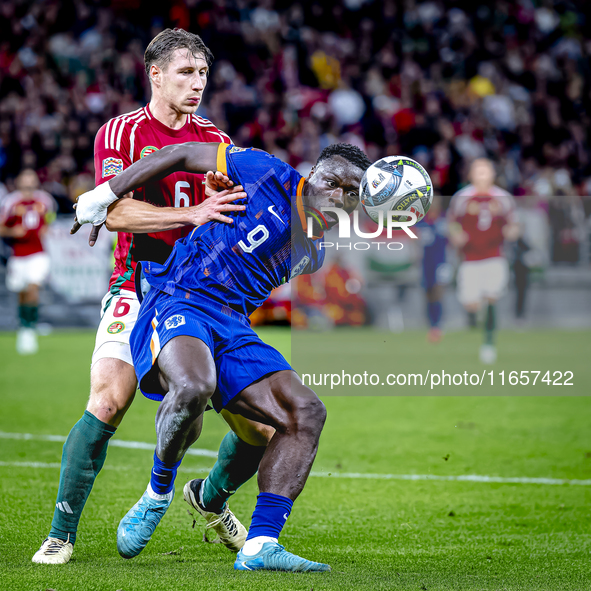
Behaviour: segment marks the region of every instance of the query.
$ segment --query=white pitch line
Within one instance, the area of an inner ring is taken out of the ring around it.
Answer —
[[[568,485],[591,486],[591,480],[576,480],[535,477],[504,477],[481,475],[440,475],[418,474],[382,474],[358,473],[316,472],[312,471],[309,476],[322,477],[356,479],[385,480],[426,481],[451,481],[485,483],[524,484]]]
[[[28,468],[53,469],[59,469],[62,465],[59,463],[29,462],[12,462],[0,461],[0,467]],[[212,468],[190,467],[181,467],[177,470],[180,472],[193,473],[209,473]],[[134,469],[138,469],[144,470],[144,468],[139,466],[113,466],[108,464],[103,467],[103,469],[112,470],[123,471],[127,472]]]
[[[57,435],[41,435],[25,433],[12,433],[0,432],[0,439],[25,440],[31,440],[46,441],[62,443],[66,441],[66,437]],[[132,449],[142,449],[154,451],[156,445],[153,443],[130,441],[115,439],[111,439],[108,446]],[[186,453],[188,455],[217,458],[217,452],[203,449],[194,449],[190,448]]]
[[[330,478],[384,480],[423,481],[445,481],[512,484],[570,485],[581,486],[591,486],[591,480],[562,479],[538,477],[505,477],[482,475],[442,475],[420,474],[388,474],[366,473],[351,473],[320,471],[312,471],[309,475],[313,477]],[[59,442],[64,442],[67,438],[56,435],[37,435],[25,433],[10,433],[0,432],[0,438],[22,440],[35,440]],[[0,461],[0,467],[56,468],[60,468],[60,463],[24,462],[10,462]],[[127,448],[153,450],[154,444],[143,442],[124,441],[115,439],[110,441],[109,445]],[[188,449],[187,455],[211,457],[217,458],[217,452],[200,449]],[[209,471],[209,469],[181,468],[182,472],[194,472]],[[128,467],[105,466],[105,468],[124,470],[131,469]]]

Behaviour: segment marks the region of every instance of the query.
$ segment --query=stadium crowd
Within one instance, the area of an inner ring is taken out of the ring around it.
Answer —
[[[111,117],[137,108],[150,98],[142,53],[149,40],[165,26],[179,26],[200,34],[216,58],[200,113],[228,132],[236,143],[264,148],[306,173],[323,147],[338,140],[358,144],[374,160],[387,154],[409,153],[429,169],[438,193],[450,196],[464,183],[467,165],[474,157],[488,156],[497,164],[499,185],[516,195],[537,195],[536,207],[550,213],[555,241],[567,243],[579,240],[577,222],[591,214],[591,122],[591,23],[574,1],[556,0],[483,3],[434,0],[405,2],[352,0],[287,2],[268,0],[178,0],[165,5],[129,0],[95,1],[5,0],[0,7],[0,179],[10,191],[19,171],[27,167],[38,169],[44,188],[56,198],[61,213],[70,212],[74,197],[93,186],[92,151],[96,130]]]

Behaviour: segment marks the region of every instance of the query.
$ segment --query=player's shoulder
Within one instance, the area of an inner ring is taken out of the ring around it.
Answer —
[[[513,196],[507,191],[495,185],[492,189],[491,194],[496,201],[500,204],[504,213],[508,213],[515,209],[515,201]]]
[[[21,200],[22,196],[21,192],[17,190],[9,193],[4,197],[0,205],[0,213],[3,217],[7,217],[10,213],[13,207]]]
[[[451,212],[459,215],[460,211],[466,204],[474,195],[474,187],[470,184],[468,184],[453,195],[449,207]]]
[[[121,139],[130,137],[130,134],[150,120],[151,116],[144,106],[133,111],[116,116],[108,120],[99,130],[97,134],[97,140],[102,139],[105,143],[104,148],[109,149],[117,149],[117,144],[120,148]]]
[[[47,209],[51,211],[56,209],[56,204],[54,199],[52,195],[46,191],[41,189],[39,189],[34,192],[34,196],[35,200],[43,204]]]
[[[195,134],[209,141],[214,141],[212,142],[220,141],[223,143],[231,144],[232,142],[230,137],[222,130],[209,120],[201,116],[194,114],[190,115],[190,123]]]

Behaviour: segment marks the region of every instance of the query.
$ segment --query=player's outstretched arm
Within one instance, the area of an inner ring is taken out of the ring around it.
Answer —
[[[184,144],[169,146],[135,163],[116,177],[80,197],[77,204],[77,218],[70,233],[76,233],[83,223],[91,223],[95,226],[90,234],[89,243],[92,247],[96,241],[100,225],[106,221],[107,228],[112,231],[143,233],[169,230],[188,225],[198,226],[211,220],[232,223],[232,219],[223,214],[226,212],[241,211],[246,207],[231,202],[247,197],[241,186],[236,186],[223,174],[210,172],[217,169],[218,143],[189,142]],[[176,171],[183,171],[195,173],[207,172],[207,184],[210,190],[206,190],[209,199],[199,205],[186,208],[164,208],[156,207],[144,202],[119,198],[130,192],[126,187],[139,187],[150,181],[162,178]]]
[[[219,143],[209,143],[190,142],[182,144],[171,145],[161,149],[138,161],[129,167],[117,176],[109,181],[111,190],[119,198],[126,193],[144,185],[149,181],[158,180],[178,171],[194,173],[206,173],[213,170],[217,170],[217,156]]]
[[[210,221],[233,222],[232,218],[226,216],[223,212],[243,211],[246,207],[231,202],[247,197],[240,185],[230,190],[222,191],[208,198],[199,205],[179,208],[171,207],[157,207],[146,202],[130,199],[120,199],[109,206],[106,224],[107,230],[120,232],[143,233],[166,231],[189,225],[199,226]]]

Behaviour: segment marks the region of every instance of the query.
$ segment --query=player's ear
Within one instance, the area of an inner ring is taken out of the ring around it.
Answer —
[[[313,175],[315,172],[315,166],[313,166],[310,171],[308,176],[307,179],[310,179]]]
[[[150,77],[150,82],[156,85],[156,86],[160,86],[161,82],[161,70],[156,64],[152,64],[150,67],[150,72],[149,79]]]

